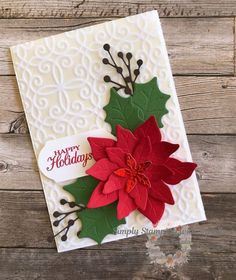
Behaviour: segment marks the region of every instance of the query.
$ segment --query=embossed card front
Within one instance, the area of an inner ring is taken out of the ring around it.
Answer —
[[[122,84],[122,76],[117,76],[117,70],[102,62],[107,55],[104,44],[109,45],[112,53],[131,53],[135,61],[130,63],[134,67],[138,59],[142,60],[142,66],[135,82],[140,83],[146,83],[156,77],[160,91],[171,96],[166,103],[167,113],[163,114],[161,121],[164,125],[160,126],[161,134],[165,141],[179,144],[179,148],[171,155],[180,161],[191,162],[192,160],[176,93],[160,22],[156,10],[146,13],[112,21],[89,27],[79,29],[15,46],[11,48],[11,52],[19,88],[25,112],[36,157],[38,160],[40,152],[49,141],[101,129],[109,133],[112,131],[110,123],[106,121],[107,113],[103,108],[109,103],[111,85],[104,81],[104,76],[111,77],[118,85]],[[163,216],[155,228],[160,230],[205,220],[205,215],[196,176],[194,172],[190,177],[170,187],[175,201],[174,205],[166,204]],[[63,201],[73,201],[73,196],[62,187],[66,184],[57,183],[40,172],[41,179],[52,225],[55,220],[55,212],[61,213],[71,211],[71,205],[59,202]],[[71,213],[75,221],[73,226],[69,230],[65,242],[57,232],[67,225],[68,220],[64,219],[58,227],[52,226],[58,251],[65,251],[97,244],[96,240],[86,237],[77,237],[83,225],[80,219],[76,219],[77,213]],[[153,223],[137,210],[125,217],[126,223],[118,225],[118,229],[139,229],[141,235],[143,227],[153,229]],[[103,239],[102,243],[127,237],[125,231],[116,234],[109,234]],[[126,99],[126,93],[121,89],[118,93]]]

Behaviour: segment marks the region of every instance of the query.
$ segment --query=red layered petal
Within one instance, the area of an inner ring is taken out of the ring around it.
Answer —
[[[132,155],[133,150],[136,145],[138,141],[138,140],[133,134],[130,130],[124,128],[118,125],[116,126],[117,142],[116,146],[120,148],[126,153],[131,153]]]
[[[152,146],[152,152],[149,159],[153,164],[163,164],[168,159],[170,155],[176,151],[179,147],[179,145],[177,144],[173,144],[168,142],[162,141],[163,142],[156,143],[156,144]]]
[[[127,177],[128,175],[127,174],[129,170],[125,168],[121,168],[116,170],[115,169],[114,174],[120,177]]]
[[[165,206],[165,205],[163,202],[156,200],[150,196],[148,199],[147,204],[145,210],[139,209],[138,210],[145,216],[154,224],[156,224],[161,218],[164,212]]]
[[[167,167],[173,171],[173,174],[165,179],[164,181],[169,184],[173,184],[174,185],[180,183],[181,181],[186,179],[190,177],[197,166],[197,164],[190,162],[182,162],[178,160],[173,158],[169,158],[169,159],[165,164]]]
[[[146,208],[147,201],[148,197],[148,192],[147,187],[144,186],[139,183],[137,183],[137,185],[135,187],[129,194],[134,200],[137,207],[143,210]]]
[[[151,185],[148,177],[145,175],[141,173],[140,172],[137,176],[137,181],[141,184],[145,186],[147,188],[151,187]]]
[[[140,163],[138,164],[138,168],[137,168],[139,172],[143,172],[148,168],[149,168],[152,163],[151,161],[146,161],[142,163]]]
[[[173,175],[173,171],[171,170],[167,167],[163,165],[152,165],[146,170],[145,170],[144,174],[148,177],[151,182],[151,183],[156,182],[162,179],[165,180],[167,178],[168,178]]]
[[[100,182],[94,190],[87,205],[88,208],[96,208],[104,206],[112,203],[118,199],[118,192],[113,192],[108,194],[104,194],[103,191],[104,186],[104,182]]]
[[[147,136],[149,136],[152,144],[153,145],[161,140],[161,134],[157,124],[156,120],[154,116],[151,116],[150,118],[137,128],[134,132],[134,134],[138,139]]]
[[[129,178],[126,183],[126,188],[125,189],[127,193],[131,192],[135,187],[137,183],[137,182],[136,178]]]
[[[111,148],[106,148],[106,150],[108,157],[111,162],[115,163],[120,167],[122,167],[126,166],[126,156],[127,156],[122,149],[121,149],[117,147],[109,147]]]
[[[126,184],[127,178],[123,178],[119,177],[113,173],[112,173],[107,181],[104,186],[103,193],[106,194],[110,193],[119,189],[125,188]]]
[[[117,217],[119,220],[124,218],[126,217],[132,212],[136,209],[137,209],[137,207],[133,200],[123,189],[119,190],[119,200],[117,208]]]
[[[142,137],[139,142],[135,148],[133,155],[133,156],[136,160],[138,163],[143,162],[147,160],[149,160],[151,152],[152,152],[152,148],[151,144],[150,139],[149,137]]]
[[[96,161],[101,160],[99,159],[105,158],[107,157],[106,153],[106,149],[107,147],[111,147],[115,145],[116,141],[112,140],[113,139],[104,138],[88,137],[87,139],[91,147],[93,156]]]
[[[94,190],[87,206],[89,208],[94,208],[104,206],[114,202],[118,199],[117,212],[118,220],[126,217],[132,212],[137,209],[149,219],[154,225],[160,220],[164,211],[165,203],[174,204],[174,200],[169,186],[165,184],[177,184],[190,176],[196,167],[196,164],[188,162],[182,162],[176,159],[170,157],[179,147],[179,145],[161,141],[161,134],[154,116],[151,116],[148,120],[138,127],[133,134],[130,130],[122,128],[121,126],[116,126],[117,136],[117,141],[110,139],[89,137],[88,140],[91,146],[93,157],[97,161],[86,173],[102,181],[98,185]]]
[[[126,162],[127,166],[131,169],[135,169],[137,166],[137,162],[136,161],[130,153],[128,154],[127,154],[126,158]]]
[[[160,181],[153,183],[150,189],[149,190],[149,195],[150,195],[155,199],[165,202],[165,203],[173,205],[175,202],[170,189],[169,188],[164,182],[160,180]]]
[[[96,162],[93,166],[86,171],[87,174],[92,176],[102,181],[103,181],[107,180],[111,173],[116,170],[118,169],[118,165],[114,163],[113,163],[107,159],[100,159],[100,160]]]

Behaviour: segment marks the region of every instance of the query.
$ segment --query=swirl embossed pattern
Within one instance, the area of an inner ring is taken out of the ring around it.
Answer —
[[[163,117],[164,128],[162,130],[163,138],[174,143],[179,143],[180,147],[175,156],[182,160],[191,161],[191,157],[182,118],[180,111],[160,23],[157,13],[153,11],[138,15],[68,32],[16,46],[11,49],[15,69],[36,157],[45,144],[49,140],[80,133],[91,129],[102,128],[110,130],[109,125],[104,122],[105,114],[102,108],[109,102],[109,85],[103,82],[104,66],[101,62],[104,56],[103,45],[108,42],[114,50],[131,51],[136,58],[141,58],[144,62],[140,75],[137,82],[146,82],[155,76],[158,77],[158,84],[162,91],[171,95],[167,105],[169,113]],[[173,206],[167,206],[162,220],[158,225],[158,229],[169,228],[190,223],[204,219],[204,213],[195,173],[191,178],[172,188],[177,203]],[[69,198],[69,194],[63,191],[62,187],[48,179],[41,174],[41,178],[51,219],[53,211],[60,207],[59,202],[60,198]],[[79,220],[74,228],[70,231],[67,242],[62,242],[57,236],[56,241],[59,252],[95,244],[91,239],[87,238],[78,240],[76,233],[81,225]],[[127,224],[119,227],[140,227],[145,226],[150,227],[152,226],[140,213],[136,212],[128,217]],[[126,237],[110,235],[105,238],[104,242]],[[109,74],[115,75],[111,68]]]

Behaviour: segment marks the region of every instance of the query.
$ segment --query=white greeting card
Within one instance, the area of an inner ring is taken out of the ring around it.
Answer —
[[[144,233],[146,229],[156,229],[160,230],[205,220],[205,214],[193,165],[184,163],[192,160],[176,93],[160,22],[156,10],[141,14],[63,33],[12,47],[11,52],[15,71],[35,153],[39,166],[41,179],[58,251],[60,252],[125,238],[127,230],[138,229],[138,234]],[[140,198],[141,189],[145,197],[145,201]],[[169,152],[168,159],[162,160]],[[123,148],[127,144],[131,149]],[[150,203],[154,203],[151,212]],[[127,196],[128,203],[123,203]],[[156,183],[157,190],[152,189]],[[160,173],[158,179],[153,178]],[[94,190],[99,185],[101,189]],[[160,149],[156,153],[157,145]],[[143,154],[148,155],[146,160]],[[164,188],[159,191],[162,184]],[[106,220],[106,225],[101,224]],[[161,165],[161,169],[156,168]]]

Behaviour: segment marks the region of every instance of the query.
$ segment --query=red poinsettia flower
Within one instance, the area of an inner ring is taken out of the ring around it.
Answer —
[[[97,178],[100,182],[93,192],[87,205],[88,208],[95,208],[105,206],[118,200],[117,211],[117,218],[121,219],[127,216],[133,211],[137,209],[155,224],[159,221],[163,214],[165,206],[165,203],[170,204],[174,204],[174,200],[170,189],[167,184],[174,185],[191,176],[192,172],[196,167],[196,163],[186,162],[182,162],[169,156],[179,148],[179,145],[161,141],[161,134],[156,122],[155,117],[151,116],[149,119],[136,129],[133,134],[130,130],[125,129],[118,125],[116,129],[117,135],[117,141],[105,138],[97,138],[89,137],[88,140],[91,146],[93,156],[96,162],[91,168],[87,170],[87,174]]]

